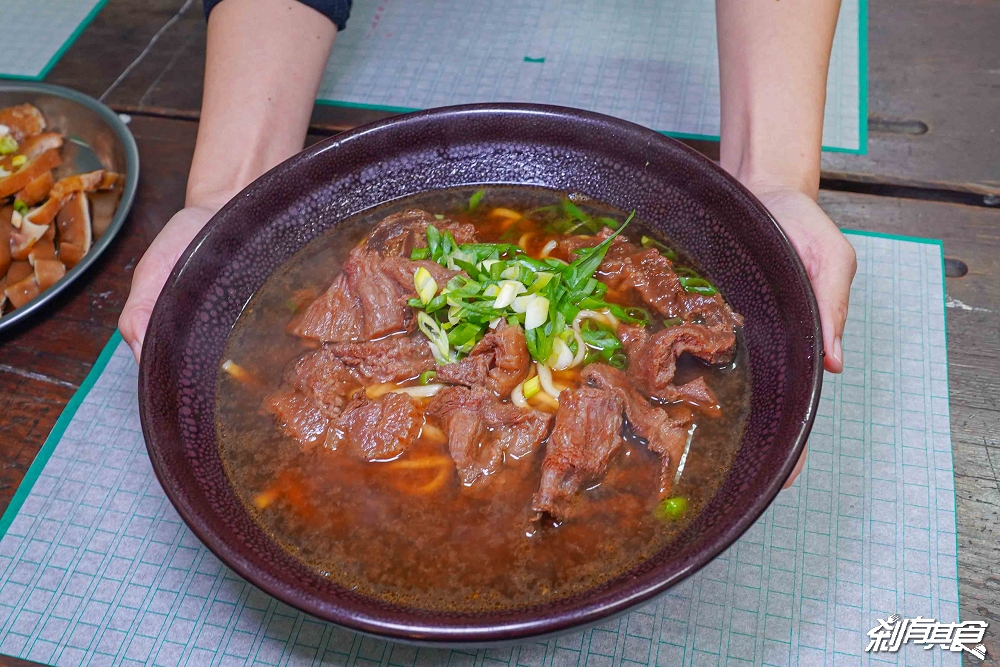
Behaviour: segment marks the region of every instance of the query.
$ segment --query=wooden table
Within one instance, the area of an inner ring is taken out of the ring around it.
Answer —
[[[961,619],[990,621],[987,664],[1000,664],[1000,369],[1000,41],[996,36],[1000,7],[994,0],[909,0],[904,3],[872,3],[870,10],[870,135],[868,155],[826,154],[820,203],[838,225],[853,229],[943,238],[946,257],[951,417],[957,496]],[[132,269],[163,224],[180,207],[195,138],[204,56],[204,25],[200,2],[180,0],[111,0],[46,79],[102,98],[117,111],[130,114],[143,166],[138,195],[126,229],[92,270],[57,299],[56,306],[0,337],[0,509],[5,508],[54,423],[113,332],[128,292]],[[386,114],[318,106],[314,116],[312,140]],[[717,156],[717,144],[693,142],[705,154]],[[0,657],[0,666],[33,664]]]

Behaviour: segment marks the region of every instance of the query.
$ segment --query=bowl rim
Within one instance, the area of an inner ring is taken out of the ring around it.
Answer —
[[[625,614],[640,604],[660,595],[703,568],[742,536],[771,505],[802,455],[817,412],[823,379],[823,340],[818,306],[806,270],[788,237],[772,215],[748,189],[711,160],[677,140],[634,123],[595,112],[566,107],[524,103],[480,103],[433,108],[379,120],[330,137],[311,146],[266,172],[225,204],[192,241],[176,263],[150,316],[150,331],[166,310],[164,297],[207,237],[223,224],[225,214],[266,186],[281,171],[286,171],[325,152],[367,135],[401,123],[419,123],[431,118],[483,114],[537,115],[558,116],[566,119],[597,120],[635,132],[636,127],[714,171],[733,191],[730,195],[743,196],[773,227],[792,260],[794,269],[806,290],[812,337],[812,367],[803,371],[812,373],[805,413],[797,428],[789,455],[762,492],[751,502],[740,518],[675,574],[602,604],[581,604],[579,609],[531,619],[485,625],[440,626],[430,622],[396,622],[378,618],[377,612],[364,612],[323,602],[318,596],[294,591],[265,576],[235,548],[202,522],[196,510],[170,485],[147,414],[151,397],[151,366],[160,346],[155,336],[147,336],[140,362],[139,378],[140,420],[152,467],[169,500],[198,539],[237,574],[280,601],[316,617],[364,634],[411,644],[448,648],[496,646],[559,635]]]
[[[109,227],[77,264],[58,281],[22,307],[0,317],[0,332],[44,309],[51,301],[90,268],[107,249],[118,235],[130,211],[136,195],[140,166],[139,152],[134,138],[127,126],[114,111],[96,99],[78,91],[58,85],[38,82],[0,79],[0,94],[11,92],[23,92],[44,94],[62,98],[78,104],[96,113],[111,129],[121,143],[125,157],[125,183],[121,197]]]

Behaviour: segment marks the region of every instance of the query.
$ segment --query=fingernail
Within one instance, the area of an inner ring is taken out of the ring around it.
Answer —
[[[137,341],[133,341],[130,345],[132,351],[138,364],[139,358],[140,360],[141,347],[140,343]]]
[[[838,335],[834,340],[833,345],[832,356],[836,363],[841,366],[843,365],[843,361],[842,338]]]

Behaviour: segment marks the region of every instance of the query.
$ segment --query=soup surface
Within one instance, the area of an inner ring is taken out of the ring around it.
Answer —
[[[371,596],[422,609],[483,610],[531,605],[578,593],[621,574],[669,545],[718,489],[734,457],[746,411],[748,387],[738,329],[742,321],[681,251],[634,219],[613,239],[627,214],[561,193],[523,186],[433,191],[356,216],[303,248],[252,297],[234,328],[217,385],[217,430],[222,461],[237,493],[260,526],[294,556],[337,583]]]

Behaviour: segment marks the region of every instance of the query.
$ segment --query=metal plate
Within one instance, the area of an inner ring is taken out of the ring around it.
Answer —
[[[122,196],[110,225],[79,263],[60,280],[24,306],[0,317],[0,332],[45,308],[53,298],[84,273],[108,247],[121,229],[134,200],[139,174],[139,157],[135,141],[123,121],[110,109],[91,97],[64,87],[40,83],[0,81],[0,108],[29,102],[39,108],[47,120],[47,129],[63,133],[65,141],[62,151],[63,164],[54,171],[56,177],[100,169],[106,169],[125,174],[125,183]]]

